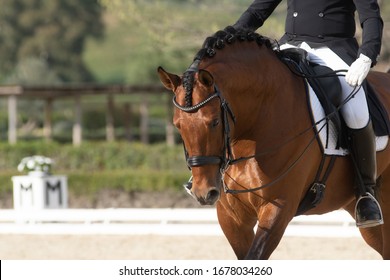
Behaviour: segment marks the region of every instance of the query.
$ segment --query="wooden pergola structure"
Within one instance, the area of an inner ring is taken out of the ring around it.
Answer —
[[[106,137],[107,141],[114,141],[115,139],[113,114],[115,109],[114,100],[114,95],[141,94],[160,94],[166,89],[161,85],[144,85],[138,86],[134,85],[89,85],[45,86],[20,86],[0,86],[0,97],[8,98],[8,139],[9,143],[17,143],[17,100],[20,98],[26,98],[39,99],[44,101],[44,138],[48,140],[52,139],[52,115],[53,103],[56,99],[65,98],[72,98],[74,101],[74,120],[72,134],[72,140],[74,145],[80,145],[82,142],[82,97],[89,95],[107,95],[106,120]],[[148,143],[148,105],[145,98],[145,102],[141,102],[140,108],[141,121],[140,126],[141,142]],[[169,145],[174,145],[174,130],[170,119],[166,119],[166,140]],[[126,122],[130,116],[130,106],[125,106],[125,124],[126,130],[130,130],[130,126]],[[168,115],[171,115],[172,106],[170,102],[167,106]]]

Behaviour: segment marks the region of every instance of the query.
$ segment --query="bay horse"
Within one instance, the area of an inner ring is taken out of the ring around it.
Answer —
[[[223,231],[238,259],[268,259],[279,243],[289,223],[296,214],[300,203],[314,179],[324,154],[315,138],[315,133],[307,105],[304,79],[294,74],[280,58],[272,40],[256,33],[236,30],[229,27],[206,39],[190,67],[181,75],[172,74],[159,67],[158,74],[163,85],[174,93],[173,102],[175,106],[173,121],[183,140],[188,165],[191,169],[192,177],[189,188],[192,195],[203,205],[216,205],[218,220]],[[304,213],[306,215],[321,214],[340,209],[346,210],[354,217],[355,199],[353,166],[350,156],[338,156],[326,182],[326,192],[320,204]],[[384,225],[359,229],[365,241],[385,259],[390,259],[390,150],[388,146],[377,154],[377,170],[382,182],[376,194],[383,212]],[[368,79],[386,110],[390,111],[390,74],[370,71]],[[326,157],[325,161],[329,162],[330,158]]]

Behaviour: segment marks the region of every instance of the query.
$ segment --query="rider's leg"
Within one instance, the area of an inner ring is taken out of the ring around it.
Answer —
[[[376,157],[375,136],[370,119],[366,97],[365,93],[362,87],[357,89],[352,98],[349,96],[355,89],[347,84],[344,77],[340,77],[340,81],[342,89],[342,96],[341,100],[349,100],[340,109],[346,124],[350,129],[351,152],[355,160],[358,174],[362,179],[362,186],[356,188],[357,192],[356,215],[356,226],[363,227],[375,226],[383,223],[381,211],[379,204],[374,197],[374,192],[376,184]],[[319,64],[325,65],[335,70],[349,69],[349,67],[343,60],[332,51],[325,47],[314,49],[310,48],[307,44],[303,43],[302,46],[309,54],[309,60]]]
[[[355,213],[356,223],[358,227],[369,227],[379,225],[383,223],[381,211],[379,204],[375,199],[376,175],[376,156],[375,137],[371,121],[364,128],[358,129],[350,129],[351,152],[361,176],[360,183],[358,179],[357,185],[362,182],[364,185],[357,188],[357,200]]]

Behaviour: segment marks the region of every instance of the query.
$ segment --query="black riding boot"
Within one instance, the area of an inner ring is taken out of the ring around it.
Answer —
[[[371,121],[370,121],[367,126],[361,129],[351,129],[350,133],[351,141],[351,152],[355,162],[355,169],[359,170],[357,185],[357,201],[355,209],[355,213],[356,225],[359,227],[371,227],[383,224],[382,212],[379,204],[375,198],[376,174],[376,149],[375,136]]]

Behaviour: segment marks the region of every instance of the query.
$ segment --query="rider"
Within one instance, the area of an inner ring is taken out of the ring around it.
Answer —
[[[280,39],[281,49],[289,47],[300,47],[307,51],[309,60],[318,64],[325,65],[335,70],[348,69],[346,76],[339,78],[342,88],[342,101],[355,89],[359,91],[341,109],[342,116],[350,131],[351,147],[351,152],[355,159],[364,185],[364,195],[358,192],[356,208],[356,224],[360,227],[366,227],[375,226],[383,223],[380,207],[373,195],[376,184],[376,148],[375,137],[369,114],[365,92],[361,86],[369,71],[377,62],[381,47],[383,25],[377,0],[287,0],[287,16],[285,24],[285,35]],[[237,28],[245,28],[253,31],[262,26],[264,22],[282,0],[254,0],[253,2],[233,26]],[[362,42],[359,46],[355,37],[355,13],[356,9],[359,15],[360,24],[362,28]]]

